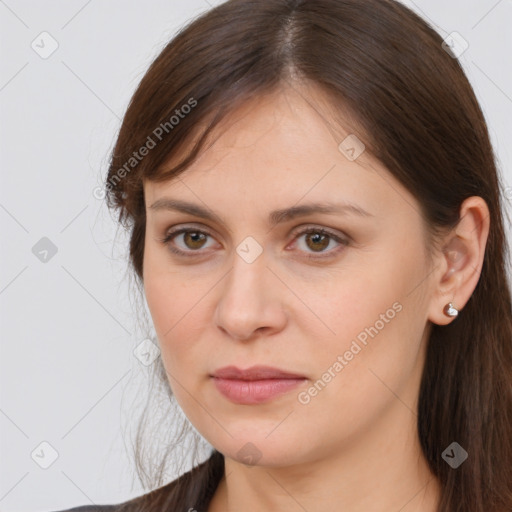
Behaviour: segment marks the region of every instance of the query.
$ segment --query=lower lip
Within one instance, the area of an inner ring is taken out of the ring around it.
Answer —
[[[301,378],[279,379],[269,379],[248,381],[218,378],[214,377],[213,379],[217,388],[226,398],[235,403],[249,405],[262,403],[285,393],[295,388],[306,380]]]

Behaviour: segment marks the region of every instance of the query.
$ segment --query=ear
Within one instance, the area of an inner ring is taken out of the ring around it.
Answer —
[[[490,216],[487,204],[481,197],[473,196],[464,201],[460,209],[460,220],[456,227],[442,240],[442,252],[436,258],[435,266],[437,270],[435,280],[433,284],[435,288],[432,297],[428,320],[439,325],[445,325],[453,321],[453,317],[447,316],[443,311],[446,304],[451,302],[458,311],[462,310],[474,291],[480,277],[490,225]]]

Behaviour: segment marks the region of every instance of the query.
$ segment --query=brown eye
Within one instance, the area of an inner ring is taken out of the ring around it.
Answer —
[[[207,237],[208,236],[201,232],[188,231],[183,233],[184,235],[183,240],[187,248],[194,249],[201,249],[205,242]]]
[[[295,238],[299,251],[305,253],[306,258],[315,259],[331,257],[339,253],[344,247],[349,245],[349,240],[344,238],[337,234],[322,228],[311,227],[298,233]],[[332,246],[330,250],[328,246]]]
[[[169,232],[163,239],[159,240],[170,249],[169,250],[175,254],[182,256],[197,256],[193,253],[201,253],[209,237],[212,238],[210,234],[196,229],[188,228],[182,228]]]
[[[318,233],[308,233],[306,236],[306,243],[309,248],[315,251],[323,251],[329,244],[329,235],[326,235]]]

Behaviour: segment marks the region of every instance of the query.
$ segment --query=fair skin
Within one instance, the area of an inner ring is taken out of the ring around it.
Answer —
[[[294,89],[284,88],[278,93],[245,105],[224,122],[215,143],[178,178],[164,183],[144,182],[147,217],[143,272],[145,293],[161,349],[161,356],[176,400],[199,433],[225,456],[226,470],[209,507],[209,512],[325,511],[342,509],[348,512],[435,512],[439,497],[439,483],[430,472],[419,446],[416,409],[430,322],[445,325],[454,320],[443,314],[443,306],[451,301],[462,310],[478,282],[489,226],[487,204],[479,197],[468,198],[461,207],[461,223],[443,240],[447,250],[436,253],[432,264],[427,258],[425,229],[417,200],[377,161],[366,152],[351,162],[340,150],[325,109],[311,107]],[[307,377],[299,387],[262,404],[244,405],[232,403],[216,389],[209,374],[226,364],[246,368],[256,364],[275,366]],[[272,210],[319,202],[351,202],[370,215],[313,213],[270,226],[267,217]],[[150,208],[163,197],[188,201],[217,214],[214,220],[176,211]],[[249,236],[256,240],[263,252],[249,264],[235,249]],[[351,359],[348,353],[354,340],[373,325],[378,331]],[[347,246],[331,238],[298,233],[308,228],[323,228],[348,241]],[[238,452],[248,442],[256,447],[258,456],[250,467]],[[161,241],[172,227],[189,227],[189,234],[179,234],[166,245]],[[331,367],[331,378],[317,394],[311,388]],[[345,361],[342,371],[332,371],[339,355]],[[185,257],[171,253],[169,246],[185,251]],[[208,234],[198,239],[197,230]]]

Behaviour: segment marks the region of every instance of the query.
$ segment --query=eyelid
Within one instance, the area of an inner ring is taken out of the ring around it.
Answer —
[[[300,234],[305,234],[305,232],[312,231],[324,232],[326,234],[330,235],[331,237],[343,240],[350,241],[350,237],[342,231],[316,224],[305,224],[298,226],[292,230],[291,235],[294,236]]]

